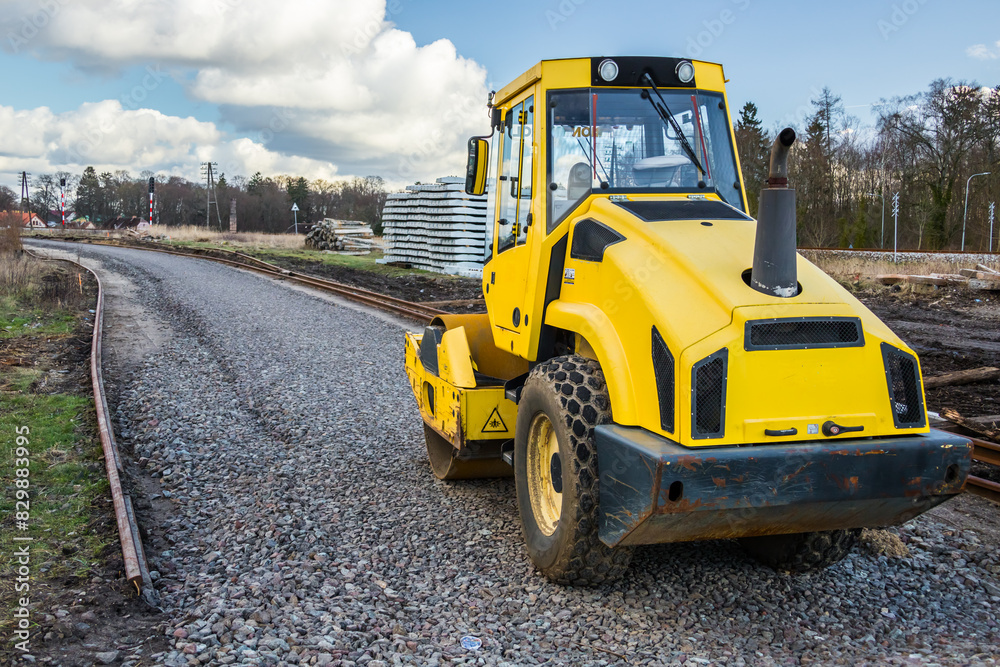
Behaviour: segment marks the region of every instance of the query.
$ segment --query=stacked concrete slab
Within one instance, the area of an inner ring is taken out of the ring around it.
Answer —
[[[464,190],[464,179],[455,177],[438,178],[435,183],[408,186],[405,192],[389,194],[382,215],[385,245],[385,254],[382,263],[397,263],[436,272],[475,277],[481,276],[487,241],[487,197],[467,195]]]

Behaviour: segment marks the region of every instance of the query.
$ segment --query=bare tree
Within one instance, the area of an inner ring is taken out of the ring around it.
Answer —
[[[930,195],[927,231],[927,240],[931,248],[943,248],[953,240],[959,228],[959,216],[955,213],[949,214],[961,176],[967,172],[966,161],[977,144],[989,138],[988,99],[977,84],[940,79],[933,82],[926,92],[882,102],[878,108],[880,131],[895,140],[896,146],[910,152],[916,160],[917,183],[927,188]]]

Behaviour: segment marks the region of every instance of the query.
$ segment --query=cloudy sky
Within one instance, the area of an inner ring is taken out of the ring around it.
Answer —
[[[378,173],[394,186],[463,171],[465,138],[488,129],[484,106],[488,90],[498,88],[540,59],[597,55],[679,55],[720,62],[726,67],[734,113],[747,99],[756,102],[768,127],[797,122],[824,84],[842,96],[849,112],[870,124],[872,104],[882,98],[922,91],[934,78],[949,77],[1000,85],[1000,4],[992,0],[843,0],[837,3],[809,3],[786,0],[641,0],[610,3],[593,0],[508,0],[504,3],[445,0],[0,0],[0,183],[18,191],[18,173],[80,172],[88,164],[103,170],[153,171],[198,179],[198,163],[213,159],[226,174],[290,174],[329,179]]]

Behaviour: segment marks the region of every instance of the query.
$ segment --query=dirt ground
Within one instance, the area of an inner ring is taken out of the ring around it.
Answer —
[[[942,287],[935,290],[920,290],[883,288],[856,295],[919,355],[923,373],[927,377],[985,366],[1000,367],[1000,293],[973,291],[963,287]],[[1000,383],[986,383],[930,389],[926,391],[928,409],[938,412],[947,406],[967,417],[1000,415]]]
[[[414,302],[431,302],[482,299],[482,287],[480,280],[447,276],[417,275],[405,277],[391,277],[381,274],[353,268],[287,258],[276,259],[268,255],[266,260],[280,265],[291,270],[316,276]]]

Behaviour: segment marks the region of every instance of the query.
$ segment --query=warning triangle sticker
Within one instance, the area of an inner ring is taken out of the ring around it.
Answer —
[[[481,430],[482,433],[507,433],[508,429],[501,417],[497,406],[491,412],[484,426]]]

